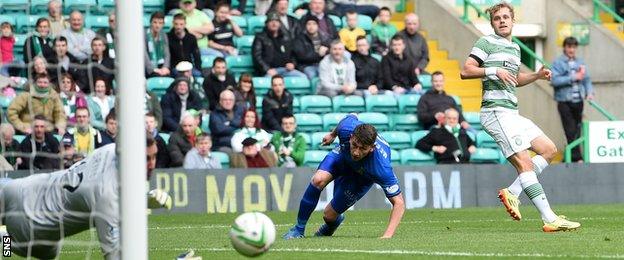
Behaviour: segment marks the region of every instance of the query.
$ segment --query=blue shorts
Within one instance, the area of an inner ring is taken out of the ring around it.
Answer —
[[[353,205],[367,193],[374,183],[369,179],[358,174],[346,164],[342,153],[337,154],[332,151],[327,155],[319,165],[318,170],[328,171],[332,176],[334,180],[334,189],[333,198],[330,203],[333,209],[340,215]]]

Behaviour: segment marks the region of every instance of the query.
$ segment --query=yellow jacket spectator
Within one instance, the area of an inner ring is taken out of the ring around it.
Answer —
[[[339,36],[341,41],[345,46],[346,49],[350,52],[355,52],[357,49],[356,44],[358,36],[365,36],[366,32],[361,28],[357,27],[357,23],[358,19],[357,16],[358,14],[354,12],[349,12],[346,14],[347,26],[339,31]]]

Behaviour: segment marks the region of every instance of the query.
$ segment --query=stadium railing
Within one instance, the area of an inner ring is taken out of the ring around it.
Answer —
[[[589,126],[588,121],[583,121],[582,126],[581,133],[581,137],[566,145],[564,152],[564,162],[569,163],[572,161],[572,149],[580,145],[584,145],[583,153],[582,155],[585,162],[589,157],[589,149],[585,146],[588,139],[589,133]],[[618,119],[610,113],[596,102],[591,99],[588,103],[610,121],[615,121]]]
[[[616,21],[620,23],[624,23],[624,18],[623,18],[615,12],[608,6],[603,2],[599,0],[593,0],[593,15],[592,20],[597,23],[602,23],[600,16],[600,12],[603,11],[612,16]]]

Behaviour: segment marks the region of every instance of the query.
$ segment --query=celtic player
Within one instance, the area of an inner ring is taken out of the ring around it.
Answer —
[[[579,223],[566,220],[564,216],[557,216],[551,209],[542,187],[536,176],[547,167],[557,150],[554,144],[531,120],[519,115],[515,88],[529,84],[539,79],[550,80],[551,71],[542,67],[537,73],[526,73],[520,72],[520,47],[511,41],[514,22],[514,11],[512,6],[504,1],[489,8],[490,22],[496,34],[481,37],[475,44],[461,71],[462,79],[482,78],[483,92],[481,108],[481,122],[486,132],[492,136],[509,162],[514,166],[519,175],[512,185],[499,191],[499,197],[513,219],[521,220],[518,197],[523,190],[532,201],[540,213],[544,223],[543,230],[547,232],[570,230],[580,227]],[[527,149],[534,151],[537,155],[531,158]]]

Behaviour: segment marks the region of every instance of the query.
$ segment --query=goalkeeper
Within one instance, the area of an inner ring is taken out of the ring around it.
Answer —
[[[120,259],[119,224],[120,220],[119,209],[119,188],[116,149],[115,144],[110,144],[99,149],[84,159],[76,163],[67,169],[46,174],[38,174],[19,179],[0,179],[0,214],[2,223],[12,238],[12,251],[21,256],[28,256],[45,259],[56,258],[60,251],[62,240],[67,237],[95,227],[102,251],[106,259]],[[148,204],[152,207],[171,208],[171,199],[167,193],[159,190],[151,190],[148,195]],[[148,178],[155,165],[157,147],[154,139],[148,137],[146,146]]]

